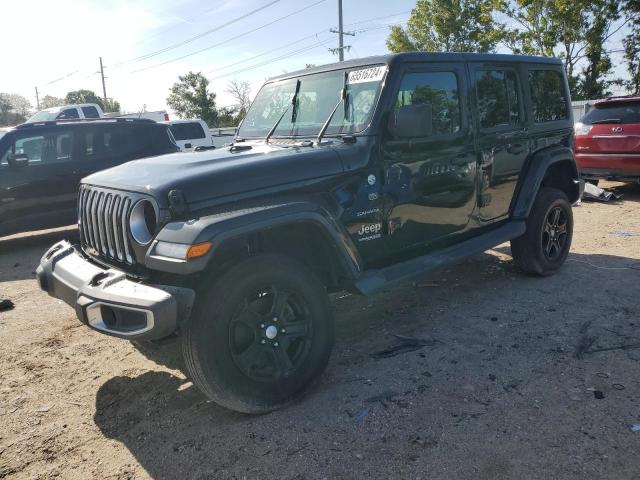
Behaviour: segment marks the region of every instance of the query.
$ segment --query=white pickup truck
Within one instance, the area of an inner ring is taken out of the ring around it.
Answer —
[[[49,121],[72,119],[86,119],[103,118],[104,114],[101,108],[98,104],[89,103],[85,104],[76,104],[53,107],[39,111],[29,118],[25,123],[35,123]]]
[[[213,140],[209,132],[209,128],[203,120],[199,119],[188,119],[186,120],[178,120],[162,122],[168,124],[171,132],[177,144],[182,151],[190,151],[210,149],[215,148]]]

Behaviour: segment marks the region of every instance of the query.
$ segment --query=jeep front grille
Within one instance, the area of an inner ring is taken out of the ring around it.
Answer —
[[[78,209],[79,213],[78,221],[82,246],[93,250],[104,257],[128,264],[134,264],[133,251],[128,238],[128,216],[133,204],[133,199],[125,194],[125,193],[82,185],[80,189]]]

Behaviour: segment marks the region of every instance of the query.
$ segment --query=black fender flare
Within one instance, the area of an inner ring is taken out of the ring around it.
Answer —
[[[263,232],[275,227],[280,227],[297,223],[309,223],[320,228],[329,244],[334,251],[348,279],[352,281],[359,277],[362,270],[362,260],[350,236],[328,209],[312,201],[301,200],[242,208],[209,215],[183,222],[173,222],[165,225],[155,238],[146,255],[145,262],[147,268],[177,274],[190,274],[205,270],[211,261],[215,262],[215,254],[225,242],[250,234]],[[191,245],[209,241],[213,244],[212,249],[203,257],[186,261],[177,261],[153,255],[155,246],[159,241]]]
[[[579,175],[573,152],[570,148],[562,146],[555,146],[535,153],[528,162],[528,166],[521,178],[521,182],[518,187],[514,202],[511,211],[511,217],[517,219],[523,219],[528,217],[541,185],[547,171],[551,166],[560,162],[568,162],[572,167],[572,172],[575,188],[575,194],[569,197],[571,201],[577,201],[579,197]]]

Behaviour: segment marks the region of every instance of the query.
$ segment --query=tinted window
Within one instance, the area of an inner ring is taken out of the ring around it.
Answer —
[[[177,123],[170,126],[171,131],[177,141],[181,141],[185,140],[205,138],[206,136],[201,124],[196,122],[190,123]]]
[[[540,123],[568,119],[568,105],[563,77],[560,72],[552,70],[530,70],[528,77],[532,102],[532,107],[533,119],[535,123]]]
[[[87,106],[89,107],[82,107],[83,115],[84,113],[85,118],[100,118],[100,116],[96,108],[92,106]]]
[[[148,126],[140,125],[128,125],[107,124],[103,125],[93,125],[88,128],[83,128],[82,133],[78,133],[76,147],[78,152],[82,152],[82,156],[90,161],[126,161],[147,156],[152,154],[152,139]]]
[[[581,120],[582,123],[587,124],[592,124],[593,122],[602,123],[619,123],[623,124],[636,123],[640,123],[640,102],[630,102],[628,103],[597,106],[588,112]]]
[[[519,118],[520,105],[516,75],[514,71],[495,70],[490,71],[480,71],[476,72],[476,83],[478,102],[478,112],[481,128],[487,129],[518,124]]]
[[[457,76],[452,72],[426,72],[424,73],[409,73],[404,75],[396,101],[396,107],[420,104],[430,104],[432,113],[432,135],[460,132],[460,120],[461,116],[458,89]]]
[[[61,112],[56,118],[57,119],[75,119],[79,118],[79,115],[77,109],[73,108],[69,109],[66,109]]]
[[[7,165],[9,156],[18,154],[27,156],[29,160],[29,165],[48,164],[71,161],[73,134],[69,131],[55,131],[57,132],[22,133],[15,136],[13,141],[9,143],[7,150],[3,152],[0,161],[1,166]]]

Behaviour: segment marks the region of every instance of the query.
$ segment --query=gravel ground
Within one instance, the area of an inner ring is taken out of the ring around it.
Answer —
[[[54,241],[76,235],[69,229],[0,239],[0,298],[11,298],[17,307],[0,315],[0,478],[138,478],[251,479],[416,478],[442,479],[638,478],[640,437],[630,426],[640,422],[640,332],[640,187],[609,183],[625,195],[623,202],[612,204],[584,203],[575,209],[575,238],[568,262],[558,275],[543,279],[523,276],[512,263],[508,243],[422,280],[370,298],[337,295],[333,301],[338,328],[337,343],[329,368],[316,388],[290,408],[260,417],[229,412],[207,401],[182,374],[175,340],[144,355],[127,342],[100,335],[78,324],[72,309],[40,291],[32,277],[41,253]],[[396,334],[422,340],[396,356],[373,355],[400,345]]]

